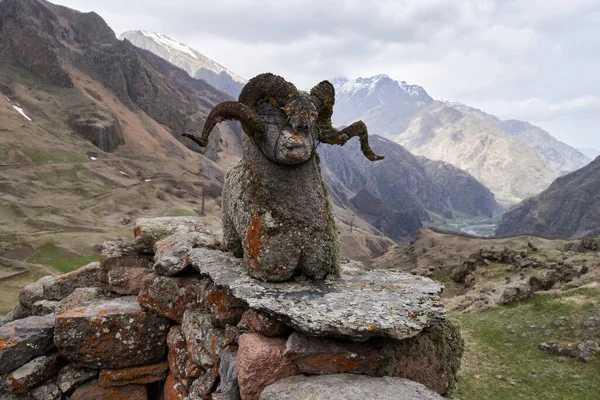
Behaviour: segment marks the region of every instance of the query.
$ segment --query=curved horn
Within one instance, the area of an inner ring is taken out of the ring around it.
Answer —
[[[331,118],[335,101],[335,90],[332,84],[327,81],[323,81],[312,88],[310,93],[313,99],[313,102],[319,111],[319,116],[317,120],[317,125],[319,130],[318,140],[323,143],[343,145],[352,137],[359,137],[362,152],[369,161],[375,161],[384,159],[384,157],[376,155],[370,147],[368,140],[368,131],[366,126],[361,120],[339,131],[332,126]]]
[[[282,106],[288,103],[298,92],[296,88],[293,84],[288,82],[282,77],[269,73],[264,73],[253,78],[245,85],[240,94],[239,98],[239,102],[257,110],[259,101],[263,99],[267,99],[274,100],[276,106]]]
[[[253,139],[259,139],[264,133],[264,125],[255,111],[246,105],[235,101],[222,102],[213,108],[206,120],[201,137],[197,137],[186,132],[182,135],[189,138],[202,147],[207,147],[209,136],[213,128],[219,123],[226,120],[237,120],[241,122],[245,133]]]

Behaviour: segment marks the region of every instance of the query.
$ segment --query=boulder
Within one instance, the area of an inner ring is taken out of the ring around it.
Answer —
[[[103,300],[113,298],[115,296],[101,288],[95,287],[93,288],[80,288],[76,289],[68,296],[59,302],[55,310],[55,314],[61,314],[74,308],[78,307],[84,303],[96,300]]]
[[[25,392],[49,379],[54,375],[57,363],[58,354],[52,354],[47,356],[41,356],[33,359],[17,369],[0,377],[0,390],[8,392]]]
[[[74,391],[70,399],[71,400],[118,400],[122,399],[133,400],[148,400],[149,398],[146,386],[142,385],[130,385],[105,388],[98,386],[98,381],[94,380],[86,383],[82,385]]]
[[[263,336],[272,337],[278,336],[290,333],[291,328],[281,322],[270,316],[252,309],[248,309],[243,315],[239,323],[241,330],[248,332],[253,332],[262,334]]]
[[[144,278],[141,289],[138,295],[138,300],[142,308],[180,323],[182,322],[184,311],[188,309],[193,310],[201,308],[204,304],[203,300],[205,296],[204,294],[208,285],[207,280],[198,276],[178,277],[170,277],[154,274],[150,274]]]
[[[76,366],[98,369],[109,369],[124,368],[155,363],[161,361],[165,355],[166,345],[166,337],[169,326],[169,321],[152,313],[142,310],[135,296],[129,296],[120,298],[90,302],[61,314],[56,317],[56,324],[54,341],[61,355]]]
[[[189,392],[189,400],[200,400],[207,399],[216,387],[216,385],[218,382],[219,376],[211,371],[205,371],[201,376],[194,380],[190,387]]]
[[[165,380],[169,371],[169,367],[168,362],[164,361],[157,364],[109,370],[102,370],[99,375],[98,384],[101,387],[123,386],[133,384],[145,384]]]
[[[238,380],[237,365],[237,353],[229,350],[223,350],[221,353],[221,357],[219,369],[220,383],[220,388],[224,399],[229,400],[241,400],[241,398]]]
[[[53,336],[55,321],[55,316],[52,314],[45,316],[33,316],[11,322],[0,327],[0,374],[6,373],[17,369],[36,356],[40,356],[48,353],[54,349]]]
[[[32,305],[31,311],[32,315],[38,316],[42,316],[55,313],[57,305],[61,302],[57,301],[45,300],[40,300]]]
[[[220,352],[233,343],[225,337],[223,330],[213,327],[211,323],[211,315],[205,312],[187,310],[184,314],[182,325],[182,331],[186,340],[189,358],[195,363],[208,370],[216,365],[220,358]]]
[[[227,325],[237,325],[240,321],[242,316],[247,308],[244,303],[233,296],[226,291],[212,285],[205,295],[206,302],[206,306],[210,311],[212,315],[211,319],[214,326],[223,328]]]
[[[55,276],[46,276],[31,284],[26,286],[21,292],[19,296],[19,301],[24,305],[31,308],[35,303],[44,300],[59,301],[70,295],[76,288],[91,287],[97,287],[101,285],[98,280],[99,262],[93,262],[72,272],[63,275]]]
[[[318,374],[351,373],[371,375],[376,375],[382,364],[383,356],[375,346],[368,343],[358,343],[345,340],[337,340],[326,338],[311,337],[295,332],[287,339],[285,355],[294,362],[301,372],[307,374]]]
[[[56,382],[61,391],[65,393],[69,393],[83,383],[89,380],[96,378],[98,375],[98,371],[96,370],[85,368],[77,368],[71,365],[67,365],[61,369],[56,379]]]
[[[167,336],[168,358],[170,373],[176,378],[186,378],[186,364],[188,360],[187,344],[182,332],[181,326],[178,325],[171,327]]]
[[[379,375],[406,378],[423,384],[428,388],[440,394],[444,395],[453,391],[457,384],[457,376],[464,349],[464,342],[460,333],[460,327],[457,321],[448,316],[444,321],[427,328],[417,336],[400,341],[391,340],[383,342],[381,352],[383,360]]]
[[[392,270],[368,270],[359,262],[351,261],[342,265],[340,278],[322,281],[288,282],[276,283],[262,282],[252,278],[245,272],[244,261],[221,251],[198,248],[192,251],[190,257],[191,264],[202,274],[210,276],[216,286],[222,288],[254,309],[268,314],[301,332],[311,336],[332,336],[364,341],[372,337],[387,337],[399,340],[415,336],[425,328],[435,324],[444,319],[445,313],[440,300],[443,285],[430,279]]]
[[[207,231],[203,230],[200,232],[184,232],[178,231],[156,242],[154,245],[155,256],[154,257],[154,271],[160,275],[171,276],[178,274],[185,270],[189,265],[189,253],[193,248],[217,246],[214,237]]]
[[[62,396],[63,394],[58,386],[50,380],[31,390],[28,394],[35,400],[59,400],[63,398]]]
[[[288,377],[300,374],[301,372],[291,360],[285,356],[286,344],[286,339],[282,338],[269,338],[256,333],[248,333],[240,336],[239,341],[239,347],[236,364],[238,373],[238,380],[241,397],[245,400],[258,400],[260,395],[264,388],[275,382]]]
[[[260,400],[361,400],[365,399],[374,400],[443,400],[444,398],[420,384],[403,378],[383,377],[372,377],[350,374],[332,374],[334,375],[310,376],[296,376],[281,380],[267,387],[260,396]]]
[[[32,316],[32,312],[31,308],[25,306],[19,302],[18,302],[16,306],[6,315],[0,319],[0,327],[10,322],[27,317]]]
[[[532,295],[531,286],[525,284],[520,285],[506,288],[500,297],[498,301],[498,305],[508,305],[512,304],[529,299]]]
[[[183,400],[188,396],[188,391],[183,389],[178,383],[174,376],[171,373],[167,378],[165,382],[163,391],[164,393],[164,400]]]
[[[204,229],[204,224],[201,218],[195,217],[162,217],[160,218],[143,218],[136,220],[134,228],[135,243],[139,252],[146,253],[154,253],[154,244],[164,238],[178,232],[182,233],[201,232],[211,233]]]
[[[100,269],[98,275],[99,281],[107,285],[110,290],[120,294],[137,294],[141,287],[141,280],[139,277],[150,273],[153,262],[151,256],[147,255],[140,255],[134,245],[117,242],[105,242],[101,252]],[[123,275],[128,275],[132,278],[137,277],[137,281],[131,281],[120,279]]]

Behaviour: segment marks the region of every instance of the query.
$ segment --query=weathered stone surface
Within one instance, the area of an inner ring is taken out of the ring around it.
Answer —
[[[25,306],[19,302],[18,302],[16,306],[6,315],[0,319],[0,327],[10,322],[27,317],[32,316],[31,308]]]
[[[108,272],[108,288],[113,292],[123,295],[137,295],[141,290],[144,277],[150,273],[150,270],[146,268],[138,268],[118,267]]]
[[[17,369],[0,377],[0,391],[15,392],[24,392],[42,383],[54,375],[58,357],[57,353],[46,356],[41,356],[33,359]]]
[[[220,384],[220,388],[224,399],[229,400],[241,400],[241,398],[238,380],[237,365],[237,352],[227,350],[223,350],[221,354],[221,359],[219,368]]]
[[[205,312],[187,310],[184,314],[182,325],[182,331],[186,340],[189,358],[195,363],[208,370],[218,364],[220,357],[220,352],[231,344],[225,336],[223,329],[214,328],[211,323],[211,315]]]
[[[53,336],[55,321],[55,316],[51,314],[46,316],[33,316],[11,322],[0,327],[0,373],[5,373],[17,369],[30,360],[35,357],[49,353],[54,347],[53,340]]]
[[[167,336],[168,360],[170,372],[175,378],[186,377],[185,365],[188,360],[187,344],[182,332],[181,326],[178,325],[171,327]]]
[[[56,281],[56,276],[49,275],[41,278],[35,282],[32,283],[24,287],[19,294],[19,303],[29,308],[36,302],[43,300],[45,300],[44,293],[44,285],[52,283]]]
[[[31,310],[32,315],[38,316],[42,316],[55,313],[57,307],[60,301],[42,300],[33,304]]]
[[[182,277],[170,277],[154,274],[150,274],[144,278],[141,291],[138,295],[138,300],[142,308],[148,310],[175,321],[181,323],[184,311],[188,309],[192,310],[202,308],[204,304],[203,300],[205,291],[208,285],[207,280],[196,276]]]
[[[67,365],[61,369],[56,379],[56,383],[62,392],[67,393],[71,391],[79,386],[83,383],[98,376],[98,371],[96,370],[85,368],[77,368],[71,365]]]
[[[212,315],[212,322],[215,326],[224,328],[227,325],[237,325],[247,308],[244,303],[230,294],[226,291],[211,285],[205,296],[207,309],[208,308]]]
[[[61,355],[76,366],[100,369],[124,368],[128,367],[156,363],[164,358],[166,347],[166,337],[169,326],[168,320],[142,310],[135,296],[129,296],[108,300],[104,300],[87,303],[57,316],[54,341]]]
[[[273,383],[290,376],[297,375],[301,373],[294,363],[284,355],[286,347],[286,339],[282,338],[268,338],[259,334],[253,333],[240,335],[239,342],[239,349],[237,355],[237,360],[238,380],[241,397],[245,400],[257,400],[264,388]]]
[[[77,288],[90,287],[96,287],[100,285],[97,277],[99,270],[99,263],[93,262],[72,272],[57,276],[46,276],[27,286],[22,290],[19,296],[19,301],[27,307],[31,307],[37,302],[44,300],[60,301],[69,295]]]
[[[498,304],[503,305],[507,305],[522,301],[529,299],[532,295],[531,286],[524,284],[520,285],[506,288],[501,296],[498,301]]]
[[[383,356],[376,347],[367,343],[357,343],[348,341],[311,337],[295,332],[287,340],[285,355],[293,361],[302,373],[313,374],[352,373],[371,375],[377,375],[383,360]]]
[[[210,276],[217,287],[227,288],[231,294],[247,303],[249,307],[270,314],[299,331],[314,336],[334,336],[365,340],[371,337],[378,336],[402,339],[416,335],[425,328],[444,318],[445,313],[440,302],[440,295],[443,285],[430,279],[392,270],[367,270],[360,263],[351,261],[341,267],[341,277],[336,280],[299,282],[265,283],[252,278],[244,271],[243,261],[223,252],[199,248],[191,252],[191,264],[201,273]]]
[[[98,275],[99,281],[107,285],[109,284],[109,275],[112,270],[137,269],[147,269],[149,274],[153,263],[152,256],[148,255],[139,254],[135,245],[118,242],[105,242],[101,252],[100,269]],[[119,290],[121,282],[116,281],[119,285],[114,289]],[[117,275],[113,273],[113,282]]]
[[[174,374],[170,374],[167,378],[164,385],[164,400],[184,400],[188,393],[186,390],[179,391],[182,389],[173,375]]]
[[[190,387],[189,392],[189,400],[201,400],[205,399],[210,398],[209,396],[215,388],[218,380],[218,375],[213,373],[210,371],[206,371],[201,376],[194,380]]]
[[[156,273],[167,276],[172,276],[181,272],[189,266],[189,253],[193,248],[202,247],[207,247],[214,248],[218,247],[218,242],[216,242],[214,236],[209,232],[204,229],[199,232],[195,232],[179,231],[156,242],[154,245],[155,254],[154,259],[155,263],[153,268]]]
[[[201,218],[193,217],[163,217],[159,218],[143,218],[136,220],[134,228],[135,243],[138,251],[146,253],[154,253],[154,244],[162,239],[175,233],[205,232],[210,233],[203,229],[204,225]]]
[[[36,400],[60,400],[63,394],[59,388],[55,383],[51,381],[47,381],[47,382],[31,390],[29,393],[32,398]]]
[[[239,325],[240,329],[243,331],[259,333],[268,337],[273,337],[292,332],[291,328],[281,322],[270,316],[252,309],[248,309],[242,316]]]
[[[83,303],[95,300],[109,299],[115,296],[107,292],[102,288],[95,287],[93,288],[80,288],[76,289],[68,296],[59,302],[55,310],[57,315],[78,307]]]
[[[421,383],[440,394],[447,394],[453,391],[457,383],[457,375],[464,350],[464,342],[460,334],[460,327],[457,321],[449,317],[445,321],[427,328],[420,334],[414,337],[400,341],[387,341],[381,350],[384,360],[380,371],[380,375],[406,378]]]
[[[99,387],[95,379],[82,385],[74,391],[71,397],[71,400],[138,400],[148,400],[148,392],[146,386],[142,385],[131,385],[106,388]]]
[[[361,400],[365,399],[376,400],[443,400],[443,397],[420,384],[406,379],[390,377],[373,377],[351,374],[332,374],[334,375],[310,376],[296,376],[281,380],[267,387],[260,396],[260,400]]]
[[[109,370],[102,370],[99,375],[98,384],[101,387],[123,386],[131,384],[145,384],[165,380],[168,374],[169,368],[168,362],[164,361],[157,364]]]

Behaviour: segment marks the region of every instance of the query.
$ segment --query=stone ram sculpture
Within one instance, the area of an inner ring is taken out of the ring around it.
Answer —
[[[363,154],[372,161],[384,158],[373,153],[368,143],[368,131],[362,120],[338,131],[331,124],[335,93],[333,85],[327,81],[320,82],[308,93],[297,90],[295,86],[279,76],[268,73],[257,76],[249,81],[240,94],[239,100],[221,103],[214,107],[207,118],[201,137],[183,134],[203,147],[207,145],[209,135],[215,125],[224,120],[239,120],[244,130],[242,158],[226,173],[223,191],[223,210],[222,221],[225,247],[236,254],[243,255],[250,275],[265,281],[286,281],[296,274],[317,280],[339,273],[339,248],[334,220],[325,185],[321,175],[316,149],[318,142],[342,145],[355,136],[359,137]]]

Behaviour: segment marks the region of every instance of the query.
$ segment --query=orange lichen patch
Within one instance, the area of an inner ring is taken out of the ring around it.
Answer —
[[[136,226],[133,231],[134,235],[135,239],[136,238],[142,234],[143,232],[141,227],[137,226]]]
[[[289,141],[292,141],[300,144],[304,142],[304,140],[301,136],[297,135],[293,135],[288,138]]]
[[[263,221],[260,215],[254,211],[251,222],[248,228],[247,237],[248,244],[247,252],[248,256],[247,261],[249,266],[256,267],[259,262],[261,249],[263,232]]]
[[[379,360],[375,360],[367,361],[359,359],[350,359],[346,353],[329,353],[325,354],[318,354],[306,359],[301,360],[314,371],[318,371],[321,373],[342,373],[346,372],[353,373],[375,372],[382,362]]]
[[[213,311],[220,313],[227,313],[229,310],[228,304],[230,303],[229,299],[230,295],[224,291],[217,289],[209,291],[206,297],[206,305]]]
[[[162,362],[157,364],[144,366],[109,370],[103,370],[100,372],[98,384],[101,387],[121,386],[134,383],[137,384],[145,384],[163,380],[167,375],[169,368],[168,362]]]
[[[14,341],[10,340],[6,340],[0,337],[0,350],[1,350],[8,347],[12,346],[16,343]]]
[[[213,250],[218,250],[222,245],[223,244],[219,241],[215,241],[209,244],[208,244],[207,248]]]

